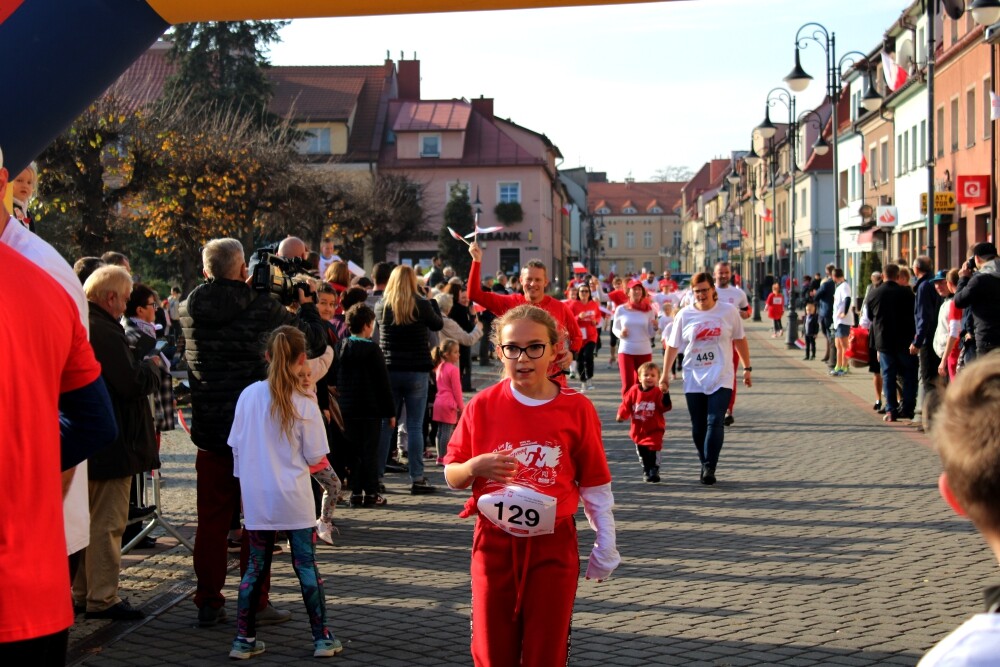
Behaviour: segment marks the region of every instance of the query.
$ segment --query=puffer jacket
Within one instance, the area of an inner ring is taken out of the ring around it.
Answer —
[[[326,338],[317,309],[312,303],[301,306],[298,317],[289,312],[276,299],[265,293],[255,292],[243,282],[225,279],[214,279],[197,287],[180,306],[181,323],[186,341],[185,357],[188,367],[192,412],[191,434],[193,443],[200,449],[229,455],[228,438],[234,417],[236,404],[242,390],[254,382],[266,379],[267,371],[264,355],[268,335],[280,325],[294,325],[305,333],[310,358],[318,356],[326,349]]]
[[[390,372],[431,372],[433,365],[430,354],[430,331],[440,331],[444,325],[437,302],[418,297],[416,301],[417,309],[417,317],[415,322],[404,325],[395,324],[391,307],[382,299],[376,304],[375,311],[380,333],[379,344],[385,357],[387,367]]]
[[[1000,346],[1000,259],[994,259],[984,265],[970,277],[960,278],[954,298],[955,307],[969,309],[973,317],[977,350],[978,354],[984,354]]]
[[[101,365],[101,374],[109,391],[118,428],[118,437],[111,445],[100,450],[88,459],[89,479],[96,480],[120,479],[159,467],[149,394],[160,385],[162,371],[150,361],[137,361],[130,348],[122,325],[100,306],[90,302],[89,307],[90,339],[96,359]]]

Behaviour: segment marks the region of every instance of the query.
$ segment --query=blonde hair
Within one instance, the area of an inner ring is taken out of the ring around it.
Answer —
[[[522,304],[508,311],[494,320],[490,339],[494,346],[498,357],[502,358],[499,347],[502,343],[501,336],[503,329],[508,325],[520,320],[527,320],[543,326],[547,329],[549,343],[554,347],[559,343],[560,337],[557,323],[551,314],[541,308],[527,304]],[[501,378],[505,373],[505,366],[501,364],[500,369]]]
[[[285,325],[277,328],[270,335],[267,342],[267,349],[269,357],[268,382],[271,398],[270,416],[280,424],[282,432],[291,439],[294,422],[302,417],[295,410],[292,399],[296,393],[304,395],[298,376],[292,371],[292,365],[305,353],[306,343],[304,334],[295,327]]]
[[[98,302],[105,300],[110,293],[123,294],[127,298],[132,289],[132,279],[128,271],[119,266],[106,265],[97,269],[88,277],[83,286],[84,291],[88,300]]]
[[[447,354],[449,354],[451,350],[458,347],[459,343],[453,339],[443,339],[431,352],[431,356],[434,367],[437,368],[444,360]]]
[[[416,274],[412,267],[405,265],[399,265],[393,269],[383,294],[383,299],[392,311],[394,324],[405,325],[417,322],[417,300],[418,292]]]
[[[327,268],[324,275],[324,280],[329,283],[333,283],[341,285],[345,287],[349,287],[351,282],[351,274],[348,266],[345,262],[337,260],[331,263]]]

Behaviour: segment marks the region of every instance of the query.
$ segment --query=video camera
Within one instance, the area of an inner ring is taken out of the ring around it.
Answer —
[[[298,301],[297,291],[301,289],[306,297],[315,297],[307,282],[292,280],[298,276],[313,277],[308,263],[300,258],[284,258],[277,255],[277,244],[261,247],[253,252],[248,268],[251,278],[250,285],[253,290],[272,294],[284,305],[289,305]]]

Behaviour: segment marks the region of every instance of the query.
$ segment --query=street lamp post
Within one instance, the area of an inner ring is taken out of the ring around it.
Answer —
[[[867,64],[867,56],[859,51],[852,51],[837,59],[835,33],[830,32],[821,24],[814,22],[803,24],[796,33],[795,42],[795,64],[793,70],[783,79],[792,91],[797,93],[805,90],[814,77],[802,70],[799,51],[807,47],[809,39],[818,44],[825,54],[826,91],[832,106],[833,189],[834,252],[834,263],[840,266],[839,223],[839,170],[837,150],[839,128],[838,107],[844,64],[855,65],[858,61],[858,57]],[[874,91],[870,75],[868,81],[868,90],[862,100],[863,106],[871,112],[881,108],[882,98]],[[802,35],[805,30],[812,30],[811,34]]]

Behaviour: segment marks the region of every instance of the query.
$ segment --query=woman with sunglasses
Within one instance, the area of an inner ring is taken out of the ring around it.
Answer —
[[[743,366],[743,382],[748,387],[752,385],[749,348],[739,313],[735,307],[727,303],[720,303],[712,274],[702,271],[692,278],[691,291],[694,307],[682,308],[675,317],[664,356],[663,369],[670,369],[679,352],[683,351],[683,374],[684,390],[692,424],[692,436],[701,464],[701,482],[709,486],[716,482],[716,469],[724,438],[724,418],[733,390],[735,368],[733,354],[735,349]],[[660,379],[660,388],[665,394],[669,389],[670,373],[663,372]]]

